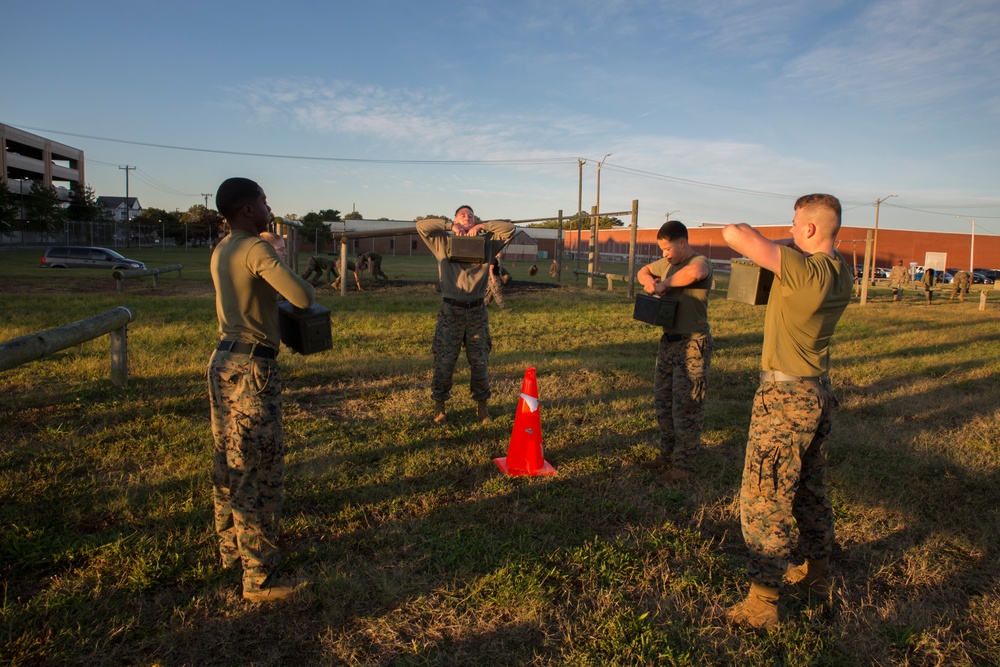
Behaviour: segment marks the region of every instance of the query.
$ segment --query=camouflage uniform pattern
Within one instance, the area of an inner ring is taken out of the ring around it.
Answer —
[[[968,272],[960,271],[953,276],[950,300],[954,300],[957,293],[960,301],[964,302],[965,294],[968,293],[970,284],[970,277]]]
[[[714,346],[711,336],[695,336],[671,342],[664,333],[659,343],[654,378],[654,407],[661,434],[661,456],[676,469],[691,470],[694,457],[699,447],[704,423],[709,370]]]
[[[484,302],[488,305],[493,299],[497,304],[501,309],[506,309],[503,296],[503,284],[502,280],[499,276],[491,277],[487,284],[487,295]]]
[[[332,259],[316,256],[311,256],[308,262],[306,272],[302,275],[303,279],[309,281],[311,276],[315,273],[317,281],[322,280],[324,271],[326,274],[326,283],[332,283],[332,276],[336,275]]]
[[[891,269],[889,277],[889,286],[893,294],[893,301],[899,301],[901,297],[903,287],[908,283],[908,274],[905,267],[898,265]]]
[[[794,529],[798,527],[798,548],[801,556],[811,560],[830,558],[834,540],[832,505],[826,497],[825,471],[827,460],[827,441],[832,425],[832,414],[837,402],[828,379],[817,381],[789,382],[761,382],[754,399],[740,497],[742,532],[750,553],[748,575],[752,581],[769,587],[780,588],[784,570],[791,555]]]
[[[367,266],[373,279],[383,278],[389,281],[389,277],[385,274],[381,268],[382,259],[382,255],[373,251],[362,253],[362,260]],[[363,271],[366,267],[362,266],[361,270]]]
[[[491,395],[489,383],[488,358],[492,348],[487,309],[485,303],[472,308],[462,308],[442,301],[439,312],[432,347],[434,362],[431,390],[432,399],[436,402],[448,401],[453,384],[453,375],[461,349],[464,344],[471,375],[470,387],[472,399],[478,402],[488,400]]]
[[[931,304],[933,293],[933,287],[937,279],[935,275],[931,274],[929,270],[925,270],[921,280],[921,283],[925,291],[927,304]]]
[[[284,452],[281,402],[282,382],[277,361],[216,350],[210,361],[208,372],[212,429],[216,445],[213,459],[214,513],[223,567],[230,567],[242,562],[244,590],[261,587],[272,573],[277,572],[281,558],[277,545],[278,526],[283,504]]]

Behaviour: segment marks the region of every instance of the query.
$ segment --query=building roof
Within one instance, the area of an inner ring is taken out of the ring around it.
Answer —
[[[99,196],[97,198],[97,202],[112,210],[119,208],[125,205],[129,208],[142,208],[137,198],[133,197]]]

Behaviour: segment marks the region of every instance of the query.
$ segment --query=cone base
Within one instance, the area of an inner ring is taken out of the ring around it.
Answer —
[[[532,471],[507,466],[507,456],[493,459],[502,472],[510,476],[528,476],[551,475],[555,475],[557,470],[548,462],[543,460],[543,465],[540,469]]]

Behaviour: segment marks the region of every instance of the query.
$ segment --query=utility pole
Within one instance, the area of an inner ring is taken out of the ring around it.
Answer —
[[[125,197],[126,247],[130,247],[130,214],[129,191],[129,171],[136,170],[135,166],[126,165],[125,167],[119,167],[120,170],[124,170],[126,173],[126,190]]]
[[[876,200],[876,214],[872,250],[870,262],[866,262],[863,273],[863,278],[866,286],[873,277],[873,270],[876,264],[877,240],[880,204],[890,198],[898,196],[893,194]]]
[[[206,212],[208,209],[208,198],[212,196],[214,196],[210,193],[201,193],[201,196],[203,196],[205,200],[205,206]]]
[[[581,219],[582,213],[582,182],[583,166],[586,162],[586,160],[578,158],[579,176],[578,199],[578,211],[576,216],[577,224],[577,236],[575,252],[575,268],[579,270],[580,264],[581,227],[582,223]],[[578,274],[574,274],[574,281],[575,281]]]

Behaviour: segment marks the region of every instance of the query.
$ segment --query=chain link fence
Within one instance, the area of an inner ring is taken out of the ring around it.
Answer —
[[[125,248],[162,247],[164,243],[169,247],[188,245],[207,245],[209,241],[203,229],[197,235],[195,228],[171,229],[165,224],[114,221],[110,222],[89,222],[67,221],[60,232],[43,232],[31,230],[29,222],[15,221],[13,228],[0,232],[0,245],[5,248],[42,248],[63,245],[94,246],[116,249]]]

